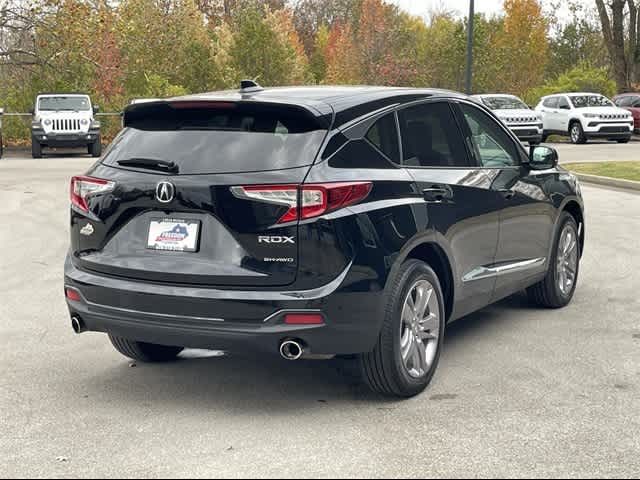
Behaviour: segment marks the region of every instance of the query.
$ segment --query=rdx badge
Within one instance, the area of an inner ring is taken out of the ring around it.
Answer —
[[[258,243],[277,244],[285,244],[289,243],[294,245],[295,243],[294,237],[286,236],[258,236]]]

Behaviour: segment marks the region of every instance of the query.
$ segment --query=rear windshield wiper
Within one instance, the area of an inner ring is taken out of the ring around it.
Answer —
[[[166,171],[170,173],[177,174],[179,171],[179,167],[175,162],[156,159],[144,158],[132,158],[128,159],[120,160],[116,162],[122,166],[134,167],[148,169]]]

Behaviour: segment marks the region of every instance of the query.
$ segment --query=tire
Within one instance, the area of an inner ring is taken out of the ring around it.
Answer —
[[[175,359],[183,349],[183,347],[175,347],[145,343],[127,339],[109,334],[109,339],[117,351],[123,355],[134,360],[147,363],[169,362]]]
[[[618,142],[616,143],[622,144],[626,144],[630,142],[630,139],[620,139],[616,140]]]
[[[32,139],[32,158],[37,159],[43,158],[42,157],[42,148],[41,144],[34,139]]]
[[[540,282],[527,289],[528,296],[532,302],[539,306],[549,308],[560,308],[569,304],[573,297],[578,282],[581,252],[581,247],[578,235],[578,226],[573,216],[564,211],[560,219],[560,225],[554,243],[552,256],[549,263],[549,268],[546,277]],[[567,262],[572,263],[573,277],[570,287],[565,283],[564,289],[560,287],[561,279],[561,265]],[[565,256],[564,233],[567,229],[571,229],[573,249],[569,250],[570,257]]]
[[[550,134],[546,132],[543,132],[540,143],[544,143],[547,142],[548,138],[549,138]]]
[[[445,325],[444,299],[439,279],[433,270],[424,262],[412,259],[405,262],[397,273],[389,282],[389,286],[384,296],[383,324],[377,343],[372,352],[361,355],[359,359],[361,373],[366,384],[374,391],[384,395],[407,398],[417,395],[424,391],[431,381],[438,365],[444,337]],[[427,294],[425,308],[420,316],[427,321],[419,323],[416,315],[409,315],[407,321],[403,320],[403,311],[414,313],[410,306],[409,296],[417,308],[419,304],[419,292],[422,287],[422,296]],[[423,338],[419,344],[416,338],[418,334]]]
[[[88,145],[88,152],[91,156],[95,158],[99,158],[102,154],[102,145],[100,140]]]
[[[579,121],[575,121],[570,124],[569,131],[569,136],[573,144],[583,144],[587,143],[587,138],[585,134],[582,126]]]

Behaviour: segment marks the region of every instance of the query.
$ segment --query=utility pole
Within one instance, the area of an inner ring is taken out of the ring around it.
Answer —
[[[470,0],[470,5],[468,23],[467,57],[466,74],[465,88],[468,95],[472,94],[473,62],[473,49],[474,27],[474,18],[475,14],[474,9],[474,0]]]

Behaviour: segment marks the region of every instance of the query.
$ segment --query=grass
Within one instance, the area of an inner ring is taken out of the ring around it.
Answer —
[[[571,163],[562,165],[566,168],[577,173],[594,175],[636,181],[640,181],[640,161],[630,161],[628,162],[607,162],[585,163]]]

